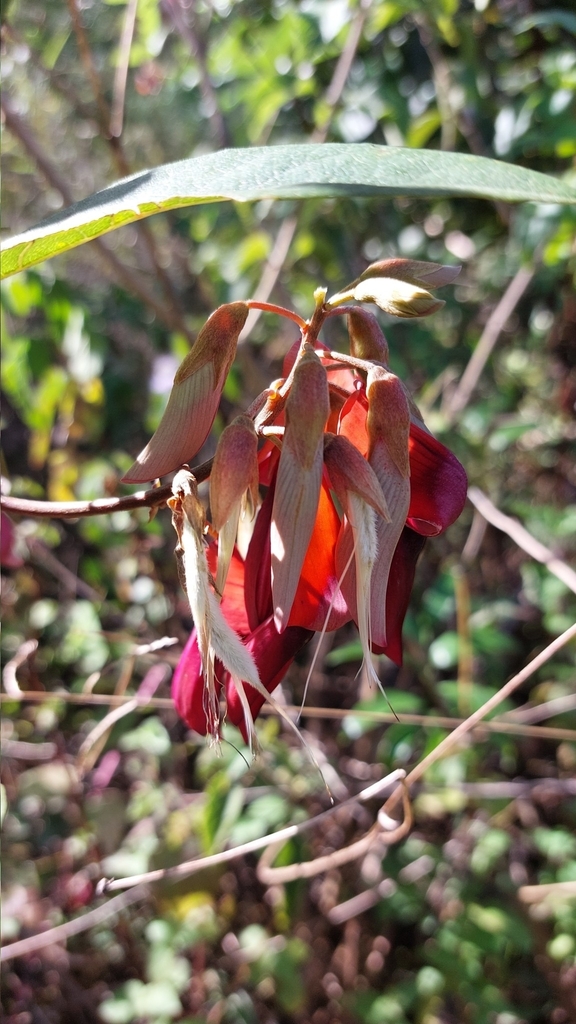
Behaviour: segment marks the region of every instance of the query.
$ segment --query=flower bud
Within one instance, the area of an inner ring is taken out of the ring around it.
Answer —
[[[394,464],[403,477],[408,477],[410,473],[409,458],[409,440],[410,414],[407,396],[404,387],[398,377],[380,367],[375,366],[368,374],[367,387],[368,408],[367,425],[369,440],[368,458],[371,463],[374,449],[377,444],[384,444]]]
[[[223,386],[235,356],[237,340],[248,315],[248,305],[242,301],[219,306],[200,331],[195,343],[176,373],[166,410],[154,435],[123,479],[127,483],[138,483],[150,481],[175,470],[192,458],[200,449],[209,433],[217,411]]]
[[[359,302],[372,302],[379,306],[383,311],[391,315],[403,318],[412,318],[426,316],[438,311],[445,303],[441,300],[437,300],[426,290],[414,284],[392,278],[376,277],[362,280],[356,286],[353,291],[353,297]]]
[[[383,277],[403,281],[426,288],[436,288],[452,283],[459,274],[462,267],[456,266],[442,265],[430,262],[397,258],[377,262],[369,266],[350,287],[354,287],[360,282],[370,278]]]
[[[389,351],[388,344],[375,316],[368,311],[360,308],[353,308],[348,315],[348,328],[350,340],[350,351],[353,356],[363,360],[382,363],[387,366],[389,358]]]
[[[257,437],[252,420],[247,415],[239,415],[233,421],[221,434],[215,454],[210,477],[210,502],[212,525],[219,532],[248,492],[253,509],[256,505],[258,493]]]

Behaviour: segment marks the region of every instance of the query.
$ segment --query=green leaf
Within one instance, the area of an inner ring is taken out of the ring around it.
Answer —
[[[518,166],[468,154],[357,144],[301,144],[220,151],[139,172],[49,217],[39,225],[6,242],[2,254],[2,278],[22,270],[129,223],[165,210],[224,200],[251,201],[266,198],[300,199],[333,196],[380,196],[471,197],[502,200],[576,204],[576,190],[564,181]]]

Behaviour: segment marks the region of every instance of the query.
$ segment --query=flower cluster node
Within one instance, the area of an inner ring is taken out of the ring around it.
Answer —
[[[385,311],[399,317],[424,317],[443,305],[428,290],[452,282],[460,269],[396,258],[373,264],[355,281],[327,301],[325,287],[314,292],[315,309],[309,322],[280,307],[267,307],[302,326],[300,336],[285,357],[282,377],[272,382],[244,414],[240,414],[221,432],[210,474],[210,537],[205,528],[207,520],[190,470],[180,470],[174,478],[172,508],[184,581],[195,627],[174,674],[173,693],[180,715],[198,732],[219,739],[223,699],[228,719],[255,745],[253,719],[273,691],[296,656],[317,631],[335,630],[352,619],[358,627],[367,672],[379,686],[371,655],[385,653],[398,664],[402,661],[402,628],[418,559],[426,537],[441,533],[460,515],[466,496],[466,474],[455,456],[429,433],[403,382],[389,368],[389,347],[375,315],[365,309],[343,305],[351,300],[376,302]],[[195,457],[211,429],[250,303],[234,302],[213,312],[177,373],[164,415],[154,435],[124,480],[139,483],[175,470]],[[326,318],[345,314],[350,342],[349,354],[332,352],[318,337]],[[251,520],[252,532],[243,558],[236,544],[241,517]]]

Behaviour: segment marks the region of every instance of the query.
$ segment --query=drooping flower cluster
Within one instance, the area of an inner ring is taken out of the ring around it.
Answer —
[[[417,562],[426,538],[441,533],[460,515],[466,496],[466,474],[455,456],[429,433],[403,383],[388,367],[388,345],[375,317],[360,307],[343,305],[351,300],[374,302],[391,314],[404,317],[426,316],[443,305],[427,289],[452,282],[459,269],[407,260],[389,260],[371,266],[356,282],[327,301],[324,289],[315,293],[316,310],[308,323],[291,313],[302,333],[284,360],[283,375],[258,397],[246,414],[239,415],[221,434],[210,474],[210,526],[199,502],[191,472],[176,474],[171,504],[183,559],[183,577],[196,625],[173,677],[173,695],[179,713],[194,730],[217,739],[223,714],[253,740],[253,720],[297,654],[316,632],[336,629],[352,619],[358,627],[367,671],[377,680],[370,653],[385,653],[398,664],[402,658],[401,634]],[[194,457],[208,435],[248,312],[255,303],[236,302],[221,307],[210,317],[176,375],[167,408],[156,433],[126,476],[125,482],[142,483],[177,469]],[[325,319],[346,314],[350,341],[350,354],[331,352],[317,336]],[[245,560],[238,554],[236,539],[241,514],[253,517],[253,529]]]

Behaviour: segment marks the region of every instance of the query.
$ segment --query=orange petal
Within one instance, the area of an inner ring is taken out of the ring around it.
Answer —
[[[301,571],[295,596],[288,622],[288,626],[301,626],[316,631],[320,631],[325,628],[329,631],[335,630],[349,620],[350,613],[338,586],[338,576],[335,563],[335,548],[341,525],[341,521],[324,481],[320,493],[315,523]]]

